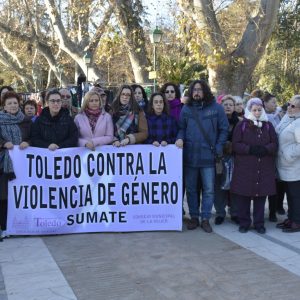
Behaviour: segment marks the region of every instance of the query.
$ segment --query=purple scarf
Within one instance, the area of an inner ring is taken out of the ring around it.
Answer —
[[[96,125],[96,124],[101,113],[101,109],[100,108],[96,110],[92,110],[87,108],[86,110],[85,108],[85,113],[89,121],[89,123],[93,133],[94,133],[94,132]]]
[[[177,120],[175,121],[179,121],[179,118],[182,107],[182,103],[181,103],[180,99],[174,98],[176,99],[170,100],[168,100],[168,102],[170,109],[170,115],[174,117]]]

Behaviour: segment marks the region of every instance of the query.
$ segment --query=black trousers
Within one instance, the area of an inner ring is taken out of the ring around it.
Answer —
[[[286,186],[287,199],[288,203],[288,219],[298,224],[300,224],[300,181],[294,181],[292,182],[285,182]]]
[[[269,209],[270,215],[275,215],[277,210],[281,209],[283,208],[283,204],[285,191],[285,182],[278,180],[276,180],[276,194],[271,196],[268,196],[269,205]]]
[[[7,209],[8,203],[7,199],[3,199],[5,200],[0,200],[0,224],[1,230],[6,230],[7,220]]]
[[[266,198],[265,196],[261,197],[249,197],[238,195],[236,195],[236,198],[238,210],[238,215],[239,221],[241,226],[249,228],[251,225],[252,221],[250,215],[251,201],[253,198],[253,224],[255,228],[258,228],[264,226],[264,210]]]

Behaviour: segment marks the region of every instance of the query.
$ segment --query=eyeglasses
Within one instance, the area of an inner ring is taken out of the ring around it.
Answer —
[[[63,101],[60,99],[51,99],[48,101],[52,104],[56,103],[59,104]]]
[[[194,87],[193,92],[198,92],[202,91],[202,88],[195,88]]]
[[[287,103],[287,106],[293,109],[295,108],[299,108],[295,105],[290,103]]]
[[[175,93],[175,90],[166,90],[165,92],[166,94],[170,93],[174,94],[172,93]]]
[[[131,97],[131,94],[129,93],[121,93],[121,96],[127,97]]]

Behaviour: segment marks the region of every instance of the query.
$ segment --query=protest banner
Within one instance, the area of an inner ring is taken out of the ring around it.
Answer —
[[[165,147],[155,147],[151,145],[132,145],[120,148],[109,146],[98,147],[95,152],[84,148],[71,148],[52,151],[45,149],[30,147],[22,151],[16,147],[10,151],[10,156],[13,162],[16,178],[9,182],[8,199],[8,213],[7,230],[9,235],[37,235],[91,232],[117,232],[140,231],[169,230],[182,230],[182,151],[173,145],[169,145]]]

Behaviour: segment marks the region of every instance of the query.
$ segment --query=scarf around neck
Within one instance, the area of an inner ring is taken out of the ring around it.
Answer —
[[[262,122],[267,122],[268,120],[268,118],[264,109],[265,108],[262,108],[262,112],[261,116],[257,119],[252,113],[252,112],[248,110],[248,108],[245,109],[245,114],[244,116],[245,118],[250,120],[253,121],[253,124],[258,127],[261,128],[263,124]]]
[[[100,108],[96,110],[92,110],[87,108],[85,109],[85,113],[89,121],[90,126],[93,133],[94,133],[95,128],[99,117],[101,113],[101,109]]]
[[[20,128],[18,125],[23,121],[25,117],[20,108],[16,115],[13,115],[4,111],[0,111],[0,128],[2,137],[5,141],[9,141],[15,145],[19,145],[22,141],[22,136]],[[0,152],[0,169],[3,169],[3,173],[9,174],[14,174],[13,170],[13,166],[12,162],[10,158],[8,149],[4,149],[4,150]],[[10,179],[16,178],[12,175]]]

